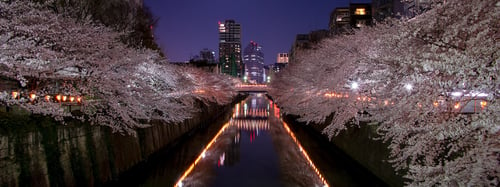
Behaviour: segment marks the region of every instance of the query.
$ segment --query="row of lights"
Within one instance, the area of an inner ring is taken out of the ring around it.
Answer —
[[[267,85],[265,84],[240,84],[236,85],[236,87],[267,87]]]
[[[413,89],[413,85],[408,83],[404,85],[404,87],[407,91],[411,91]],[[356,82],[352,82],[351,85],[351,89],[356,90],[359,88],[359,84]]]
[[[409,83],[408,83],[404,85],[404,88],[408,91],[412,91],[413,89],[413,85]],[[351,89],[356,90],[359,88],[359,84],[356,82],[352,82],[351,85]],[[462,96],[462,92],[452,92],[451,95],[455,97],[457,97]],[[487,101],[480,101],[480,105],[483,110],[487,105]],[[456,102],[453,107],[455,109],[460,109],[461,105],[460,102]],[[487,94],[481,93],[477,93],[474,95],[479,96],[487,96]],[[434,107],[438,107],[439,106],[439,102],[436,101],[433,103]],[[365,101],[365,98],[361,98],[359,97],[356,99]],[[388,105],[388,101],[386,100],[384,103],[384,105]],[[421,103],[417,104],[418,107],[422,107]],[[325,94],[325,96],[330,96],[326,94]],[[367,100],[370,101],[370,99]],[[394,104],[393,102],[392,104]]]
[[[325,97],[330,98],[348,98],[349,96],[350,95],[346,94],[331,92],[333,93],[328,93],[324,94]],[[372,100],[376,100],[376,98],[372,98],[367,96],[359,96],[356,98],[358,101],[371,102]],[[480,101],[480,106],[483,110],[487,105],[487,101]],[[389,104],[394,105],[394,102],[390,102],[389,100],[385,100],[383,103],[384,106],[388,106]],[[456,102],[453,107],[453,108],[458,110],[461,106],[460,102]],[[434,107],[439,107],[439,102],[435,101],[433,104]],[[411,90],[413,86],[409,85],[408,85],[405,87],[409,90]],[[421,108],[422,106],[422,104],[418,103],[417,106]],[[352,87],[356,87],[358,86],[354,86]]]
[[[205,90],[201,89],[198,89],[193,92],[197,94],[201,94],[205,93]]]
[[[45,101],[49,102],[53,99],[54,99],[58,102],[74,102],[81,103],[82,101],[82,97],[80,96],[70,96],[58,94],[58,95],[53,96],[49,95],[46,95],[43,97]],[[13,91],[11,94],[13,99],[18,99],[21,95],[21,93],[17,91]],[[35,93],[31,93],[28,95],[28,99],[31,101],[33,101],[39,97]]]
[[[330,98],[348,98],[349,96],[348,94],[338,93],[333,92],[329,93],[325,93],[324,96]]]

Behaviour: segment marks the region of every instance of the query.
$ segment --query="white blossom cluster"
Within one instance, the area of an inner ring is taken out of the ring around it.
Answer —
[[[373,27],[360,30],[353,35],[337,36],[325,40],[314,50],[300,52],[285,70],[281,72],[274,81],[271,93],[284,112],[300,116],[299,120],[315,123],[330,122],[324,131],[331,138],[350,125],[361,125],[360,121],[366,121],[378,124],[378,130],[383,140],[390,143],[391,156],[389,160],[397,170],[403,173],[405,177],[411,180],[407,185],[412,186],[498,186],[500,179],[500,106],[499,98],[500,82],[500,58],[499,31],[500,3],[496,0],[484,0],[471,2],[466,0],[448,0],[436,5],[430,10],[409,20],[388,20]],[[477,103],[474,113],[464,113],[466,103]]]
[[[157,119],[174,124],[191,117],[200,110],[195,103],[200,102],[207,105],[230,103],[237,93],[234,88],[235,82],[229,77],[207,73],[196,69],[180,67],[168,64],[155,50],[129,48],[120,41],[121,33],[94,22],[90,18],[76,19],[66,14],[55,14],[48,4],[36,3],[26,0],[0,2],[0,77],[2,81],[13,80],[20,82],[17,90],[1,90],[0,105],[18,105],[36,114],[50,115],[58,119],[65,117],[77,117],[64,110],[58,102],[45,102],[42,96],[51,94],[78,95],[84,96],[80,109],[84,114],[82,118],[95,124],[108,126],[122,133],[133,133],[132,129],[146,126],[150,120]],[[22,91],[35,94],[40,97],[34,102],[21,98],[10,97],[10,91]]]

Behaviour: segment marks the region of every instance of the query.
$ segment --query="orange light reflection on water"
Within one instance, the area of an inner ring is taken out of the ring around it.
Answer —
[[[307,160],[309,164],[318,176],[323,183],[324,185],[324,187],[329,187],[329,186],[326,180],[321,174],[317,168],[309,157],[308,154],[297,139],[293,132],[290,129],[287,123],[286,123],[282,121],[284,127],[288,133],[292,138],[298,147],[299,147],[300,151],[306,159]]]
[[[198,163],[204,156],[206,152],[213,144],[216,140],[229,125],[231,123],[227,122],[219,131],[216,135],[203,150],[202,152],[197,158],[189,167],[184,173],[180,179],[177,182],[175,186],[176,187],[182,187],[183,183],[182,182],[192,171],[194,168]]]
[[[183,180],[191,173],[194,168],[204,156],[207,150],[215,143],[217,139],[222,133],[226,128],[230,126],[230,122],[227,122],[219,131],[210,142],[203,150],[197,158],[189,167],[183,174],[181,178],[179,179],[175,185],[175,187],[182,187],[183,185]],[[312,168],[323,183],[325,187],[329,187],[329,186],[326,180],[321,174],[317,168],[309,157],[307,152],[305,151],[293,132],[292,132],[287,124],[281,120],[280,120],[282,123],[285,129],[290,136],[298,147],[310,166]],[[270,101],[273,106],[275,112],[275,116],[279,118],[279,108],[275,104],[273,105],[272,101]],[[237,112],[239,109],[239,105],[238,104],[236,108]]]

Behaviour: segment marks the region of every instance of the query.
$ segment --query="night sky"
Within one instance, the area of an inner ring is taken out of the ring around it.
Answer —
[[[265,63],[270,64],[275,63],[277,53],[289,51],[297,34],[308,33],[313,30],[328,29],[329,18],[331,11],[338,7],[348,7],[349,0],[144,0],[144,4],[148,7],[159,20],[155,29],[155,38],[170,62],[188,61],[192,55],[197,55],[204,47],[215,51],[218,59],[218,22],[228,19],[232,19],[241,24],[242,32],[242,50],[253,40],[263,47]],[[371,2],[371,0],[350,0],[355,3],[362,3]]]

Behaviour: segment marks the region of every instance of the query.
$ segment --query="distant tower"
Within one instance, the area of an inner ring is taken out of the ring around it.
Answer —
[[[233,20],[227,20],[223,23],[219,22],[219,60],[221,73],[228,74],[235,77],[242,77],[244,68],[244,64],[242,63],[241,56],[241,27],[239,23],[237,23]]]
[[[262,51],[262,47],[255,42],[252,41],[249,45],[245,48],[243,56],[243,61],[245,65],[245,75],[247,79],[248,82],[253,83],[263,83],[265,82],[264,61],[264,55]]]

